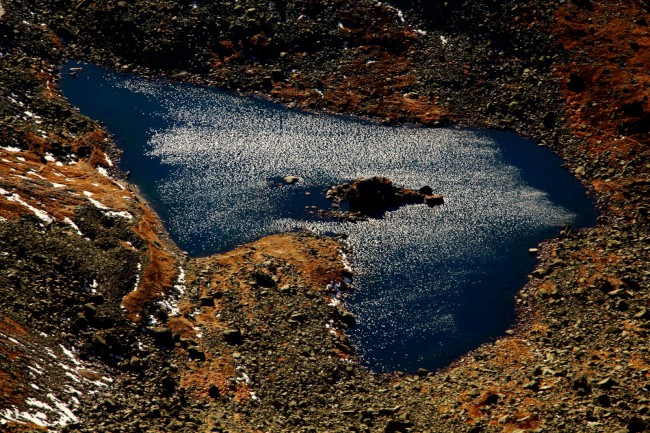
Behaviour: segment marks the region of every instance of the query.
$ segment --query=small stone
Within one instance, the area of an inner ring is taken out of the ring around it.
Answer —
[[[350,326],[352,326],[357,323],[356,322],[356,316],[352,313],[348,311],[343,311],[340,313],[340,317],[343,322]]]
[[[208,296],[204,296],[200,298],[200,305],[202,306],[206,306],[213,307],[214,305],[214,297],[209,295]]]
[[[223,335],[225,340],[228,344],[235,345],[241,344],[243,340],[243,338],[240,330],[236,329],[227,329],[223,331]]]
[[[188,355],[191,361],[192,360],[201,361],[205,361],[205,355],[203,351],[197,346],[192,346],[188,348]]]
[[[597,383],[597,386],[603,389],[609,389],[615,386],[619,383],[610,377],[608,377],[604,379]]]
[[[407,420],[397,419],[389,420],[384,429],[384,432],[387,433],[402,432],[411,427],[412,423]]]
[[[610,407],[611,405],[611,398],[607,395],[605,394],[601,394],[603,395],[599,395],[596,399],[596,402],[600,405],[604,407]]]
[[[444,203],[444,199],[442,195],[434,194],[430,195],[426,195],[424,199],[424,203],[428,206],[432,207],[433,206],[439,205]]]
[[[606,335],[617,334],[621,332],[621,329],[618,327],[613,325],[609,325],[604,331],[604,332]]]
[[[647,421],[640,417],[636,416],[633,416],[629,421],[627,425],[628,432],[631,433],[637,433],[644,432],[648,428],[648,424]]]
[[[528,389],[532,391],[537,392],[539,389],[539,385],[537,381],[535,380],[533,380],[523,385],[523,389]]]
[[[214,399],[216,399],[220,397],[220,393],[219,388],[215,385],[211,385],[208,391],[209,396]]]
[[[485,404],[488,405],[493,405],[498,403],[500,399],[499,395],[498,394],[490,393],[492,394],[488,394],[485,400]]]
[[[292,175],[287,175],[289,176],[285,176],[283,179],[285,183],[291,185],[296,183],[300,181],[301,179],[300,177]]]
[[[153,337],[156,344],[160,346],[167,347],[174,347],[173,333],[169,328],[162,326],[159,327],[151,328],[150,332]]]

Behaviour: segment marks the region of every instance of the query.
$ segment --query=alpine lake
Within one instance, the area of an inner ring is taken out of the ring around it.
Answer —
[[[583,186],[562,167],[562,161],[547,149],[510,132],[453,127],[431,128],[386,126],[349,117],[307,113],[283,107],[255,97],[245,97],[212,88],[147,79],[116,73],[93,65],[70,62],[63,66],[60,86],[66,98],[84,114],[105,124],[123,152],[120,169],[131,172],[130,179],[160,216],[173,240],[192,257],[224,252],[268,234],[304,229],[323,234],[345,234],[352,252],[349,259],[354,272],[353,291],[343,298],[344,305],[357,316],[357,324],[347,332],[364,362],[374,372],[434,370],[445,366],[461,355],[502,335],[515,322],[515,295],[526,282],[536,260],[527,250],[558,234],[563,226],[584,227],[595,225],[597,213]],[[355,223],[323,219],[309,209],[330,207],[324,192],[330,186],[369,176],[386,176],[397,186],[417,189],[427,184],[445,199],[443,206],[410,205],[385,213],[383,217]],[[285,175],[299,176],[301,180],[291,185],[281,181]],[[83,69],[71,75],[71,68]]]

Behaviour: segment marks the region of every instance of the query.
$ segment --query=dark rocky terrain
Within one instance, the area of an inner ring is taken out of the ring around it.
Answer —
[[[168,432],[223,431],[533,432],[642,432],[650,429],[650,324],[648,207],[650,103],[649,5],[643,1],[549,1],[402,0],[389,4],[371,1],[243,0],[238,2],[125,0],[0,0],[0,403],[0,431]],[[332,297],[348,275],[338,241],[299,234],[270,237],[216,257],[189,259],[167,238],[157,218],[114,168],[120,153],[100,124],[82,116],[60,96],[57,67],[69,58],[92,61],[123,71],[213,85],[263,96],[299,108],[347,113],[385,122],[437,126],[452,122],[514,130],[553,149],[592,193],[602,213],[597,227],[579,231],[568,229],[539,247],[539,264],[517,297],[520,321],[503,338],[479,348],[443,371],[375,376],[359,366],[344,332],[355,320]]]

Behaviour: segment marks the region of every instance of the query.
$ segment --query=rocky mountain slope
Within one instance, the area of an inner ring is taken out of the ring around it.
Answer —
[[[599,0],[396,2],[333,0],[222,1],[84,0],[0,0],[0,421],[1,431],[215,431],[544,432],[565,431],[642,432],[650,428],[648,171],[650,42],[648,2]],[[336,300],[350,275],[341,243],[304,234],[271,236],[217,257],[189,259],[167,238],[157,218],[115,168],[120,152],[100,124],[84,117],[66,102],[57,86],[57,67],[67,58],[93,61],[119,70],[208,84],[265,96],[291,106],[365,116],[383,122],[437,126],[453,122],[515,130],[553,149],[590,190],[602,212],[597,228],[576,231],[569,228],[540,247],[539,265],[517,297],[520,318],[516,328],[439,372],[375,376],[359,366],[344,332],[355,320]]]

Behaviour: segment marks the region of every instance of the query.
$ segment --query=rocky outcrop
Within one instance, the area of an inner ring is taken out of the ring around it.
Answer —
[[[324,216],[353,221],[370,217],[380,217],[387,211],[395,210],[403,205],[414,204],[425,204],[431,207],[443,204],[444,200],[441,195],[434,194],[430,186],[425,186],[417,190],[394,186],[391,180],[385,177],[356,178],[354,181],[331,187],[326,193],[326,198],[332,201],[334,209],[330,211],[321,211],[320,214]],[[349,210],[340,210],[341,206],[347,203]]]

